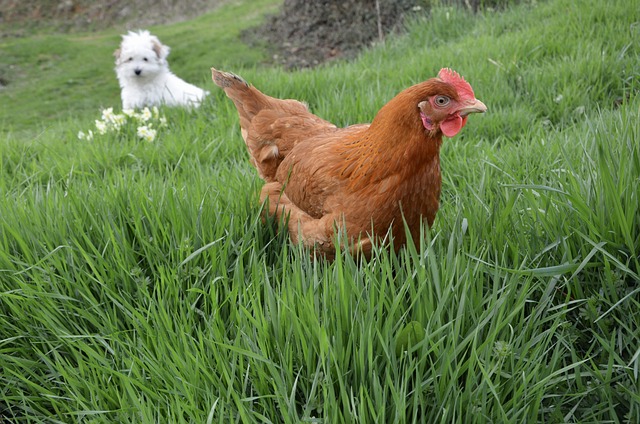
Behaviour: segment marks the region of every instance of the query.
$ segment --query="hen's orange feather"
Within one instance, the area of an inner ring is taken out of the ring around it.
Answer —
[[[352,251],[369,255],[374,241],[391,231],[396,249],[406,244],[405,221],[413,238],[418,237],[423,219],[431,227],[439,206],[441,183],[439,152],[442,141],[441,123],[445,123],[456,132],[465,124],[468,113],[485,111],[486,107],[474,97],[472,88],[454,71],[444,70],[435,78],[407,88],[382,107],[371,123],[339,128],[309,112],[306,106],[297,100],[275,99],[260,92],[236,75],[212,69],[213,81],[225,90],[238,109],[242,133],[253,163],[266,183],[261,192],[262,201],[268,200],[269,210],[280,218],[288,217],[288,231],[294,243],[300,241],[330,257],[335,254],[335,229],[346,232]]]

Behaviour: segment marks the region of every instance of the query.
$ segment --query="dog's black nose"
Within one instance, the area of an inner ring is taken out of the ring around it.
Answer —
[[[142,71],[142,70],[138,68],[137,67],[134,71],[136,75],[140,75]]]

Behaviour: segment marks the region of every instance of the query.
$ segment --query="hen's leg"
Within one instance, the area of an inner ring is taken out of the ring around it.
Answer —
[[[337,216],[332,215],[328,215],[318,219],[311,216],[304,212],[291,202],[282,190],[282,185],[278,182],[272,182],[264,185],[261,192],[261,201],[263,202],[268,199],[269,214],[276,216],[279,222],[286,222],[291,240],[295,243],[301,242],[306,246],[310,248],[315,248],[323,253],[333,255],[335,251],[333,240],[334,226]]]
[[[261,194],[261,203],[268,199],[269,214],[275,215],[280,223],[287,223],[290,238],[295,243],[301,242],[307,247],[323,253],[329,258],[333,258],[335,254],[336,231],[341,222],[341,214],[329,214],[320,218],[314,218],[293,204],[282,190],[282,185],[278,182],[272,182],[264,185]],[[349,240],[348,247],[352,255],[356,256],[362,254],[369,258],[371,253],[372,243],[369,237],[362,233],[357,240]],[[342,247],[346,247],[347,234],[343,234]]]

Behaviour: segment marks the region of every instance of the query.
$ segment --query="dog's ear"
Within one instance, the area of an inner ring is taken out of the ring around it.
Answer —
[[[115,57],[117,63],[119,62],[121,53],[121,49],[119,48],[113,52],[113,56]]]
[[[168,46],[161,44],[161,42],[155,37],[153,37],[152,42],[152,47],[153,51],[154,51],[159,59],[164,60],[169,55],[170,49]]]

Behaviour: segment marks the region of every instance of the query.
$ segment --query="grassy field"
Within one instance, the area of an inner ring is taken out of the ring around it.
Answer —
[[[35,129],[67,126],[66,120],[72,117],[90,122],[101,107],[120,106],[119,86],[115,76],[113,53],[120,44],[122,34],[139,28],[116,27],[108,31],[90,33],[52,34],[45,30],[30,37],[0,38],[0,77],[8,81],[7,87],[0,91],[0,132],[9,133],[18,138],[32,137]],[[215,12],[197,19],[168,26],[149,27],[150,31],[172,49],[168,59],[172,71],[189,82],[200,85],[212,85],[209,68],[214,64],[225,65],[232,67],[250,67],[266,59],[265,52],[250,48],[237,40],[242,29],[259,23],[265,13],[276,13],[280,0],[256,0],[249,5],[246,1],[235,0]],[[6,28],[6,32],[10,34],[16,29]]]
[[[0,184],[0,416],[11,422],[203,422],[449,423],[476,422],[640,422],[640,95],[640,11],[632,1],[549,0],[476,16],[443,7],[412,23],[408,35],[387,40],[351,63],[292,73],[259,65],[265,54],[238,43],[239,29],[256,23],[277,1],[238,2],[191,22],[151,29],[173,48],[170,62],[175,73],[212,91],[211,99],[197,111],[163,109],[150,118],[158,132],[152,143],[139,139],[134,125],[81,141],[77,132],[92,130],[104,107],[120,108],[111,55],[120,31],[0,40],[4,66],[11,65],[16,83],[0,91],[2,126]],[[244,151],[234,107],[208,79],[211,65],[239,73],[268,94],[305,100],[315,113],[340,125],[369,121],[385,102],[406,86],[430,77],[448,65],[465,76],[490,112],[472,117],[460,136],[445,140],[442,151],[443,189],[441,209],[431,230],[396,255],[380,248],[366,263],[342,254],[335,262],[312,261],[308,253],[261,221],[257,192],[261,184]]]

